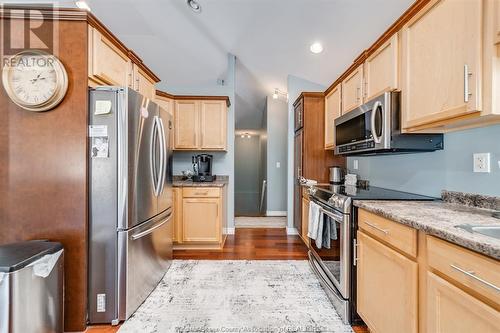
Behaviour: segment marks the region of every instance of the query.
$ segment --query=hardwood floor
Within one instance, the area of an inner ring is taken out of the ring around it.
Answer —
[[[245,228],[238,228],[234,235],[229,235],[226,241],[224,249],[219,251],[203,250],[178,250],[174,251],[174,259],[220,260],[307,260],[307,248],[299,236],[291,236],[286,234],[286,229],[267,229]],[[119,327],[100,325],[89,327],[86,332],[93,333],[114,333],[118,331]],[[354,326],[353,329],[355,333],[369,333],[369,330],[364,326]]]
[[[213,260],[303,260],[307,259],[307,248],[299,236],[294,235],[292,236],[286,234],[286,229],[237,228],[234,235],[229,235],[224,246],[223,250],[174,250],[174,259],[190,259]]]

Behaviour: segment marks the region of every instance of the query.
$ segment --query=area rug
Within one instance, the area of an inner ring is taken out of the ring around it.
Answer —
[[[285,217],[245,217],[241,216],[235,218],[235,227],[238,228],[286,228],[287,218]]]
[[[349,326],[344,325],[325,294],[307,261],[203,261],[191,260],[185,261],[175,260],[171,267],[158,286],[130,319],[121,326],[119,333],[214,332],[353,332]]]

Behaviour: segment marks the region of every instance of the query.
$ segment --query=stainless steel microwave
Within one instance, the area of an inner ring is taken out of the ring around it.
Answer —
[[[400,107],[400,92],[386,92],[376,97],[359,107],[349,112],[335,120],[335,153],[339,155],[362,155],[379,154],[425,152],[444,149],[443,134],[401,134]]]

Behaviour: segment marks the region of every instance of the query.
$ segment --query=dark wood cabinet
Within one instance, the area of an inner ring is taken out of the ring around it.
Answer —
[[[324,146],[325,116],[324,118],[325,101],[325,97],[323,93],[303,92],[294,103],[295,134],[294,155],[294,226],[301,235],[302,231],[302,189],[299,183],[300,176],[318,181],[318,183],[328,183],[329,177],[329,167],[336,165],[345,167],[345,158],[340,156],[335,156],[331,150],[325,150]]]

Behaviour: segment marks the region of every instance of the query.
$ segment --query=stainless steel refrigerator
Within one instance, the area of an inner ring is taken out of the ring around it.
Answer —
[[[169,267],[172,257],[172,147],[171,142],[172,120],[170,115],[156,104],[131,89],[115,87],[97,87],[89,91],[89,191],[90,195],[89,216],[89,284],[88,317],[90,323],[117,323],[130,317],[157,285]]]

